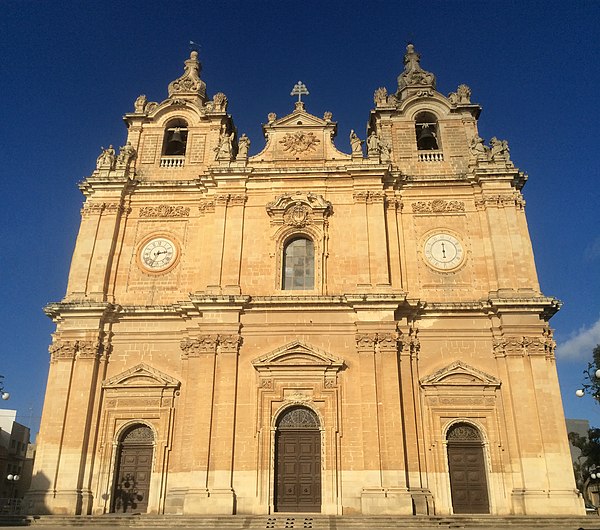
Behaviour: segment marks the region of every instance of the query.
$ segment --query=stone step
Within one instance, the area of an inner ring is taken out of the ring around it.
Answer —
[[[225,516],[129,515],[111,515],[98,516],[0,516],[0,527],[31,525],[29,526],[63,528],[67,527],[150,528],[191,528],[203,530],[221,529],[276,530],[286,529],[335,530],[353,530],[357,529],[394,530],[406,528],[435,529],[488,529],[501,528],[526,529],[544,528],[546,530],[600,530],[600,518],[595,516],[579,517],[539,517],[507,516],[503,517],[491,516],[404,516],[329,516],[317,515]]]

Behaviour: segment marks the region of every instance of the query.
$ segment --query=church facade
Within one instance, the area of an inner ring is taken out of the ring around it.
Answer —
[[[24,505],[30,513],[94,514],[129,512],[180,514],[266,514],[276,512],[307,512],[329,514],[584,514],[582,501],[575,488],[556,371],[550,318],[559,308],[559,301],[540,293],[521,191],[527,178],[511,161],[507,142],[493,138],[487,146],[476,129],[480,111],[465,84],[446,97],[436,90],[436,76],[420,67],[420,56],[408,45],[396,92],[377,88],[364,142],[352,131],[347,154],[333,143],[337,127],[329,111],[321,118],[309,113],[301,99],[307,88],[297,83],[295,109],[283,118],[270,113],[264,126],[265,146],[257,155],[249,156],[250,139],[237,133],[223,93],[208,97],[196,51],[191,53],[182,76],[169,84],[168,98],[158,104],[141,95],[125,118],[128,142],[116,153],[112,146],[102,151],[95,171],[79,185],[85,198],[65,298],[44,308],[57,325],[50,348],[50,367],[33,483]]]

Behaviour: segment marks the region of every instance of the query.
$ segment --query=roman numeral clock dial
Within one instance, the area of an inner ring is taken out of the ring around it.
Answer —
[[[164,237],[153,237],[142,246],[139,256],[142,267],[148,271],[159,272],[165,271],[175,264],[178,256],[178,251],[177,246],[171,239]]]
[[[449,271],[458,268],[462,263],[464,259],[464,250],[459,240],[455,237],[446,233],[439,233],[429,237],[425,242],[424,247],[424,254],[427,264],[438,270]]]

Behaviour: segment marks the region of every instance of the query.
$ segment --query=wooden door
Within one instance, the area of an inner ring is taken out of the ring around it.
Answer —
[[[321,438],[316,415],[308,409],[300,408],[295,408],[288,413],[279,424],[276,434],[275,475],[274,500],[275,512],[321,512]]]
[[[484,459],[483,444],[472,438],[452,438],[449,434],[448,445],[448,457],[450,481],[453,510],[455,514],[470,514],[489,513],[488,487]]]
[[[152,439],[148,440],[148,434],[152,435],[150,429],[144,426],[132,430],[127,433],[119,446],[119,451],[115,476],[115,484],[113,498],[113,512],[132,513],[147,513],[152,464],[153,450]]]

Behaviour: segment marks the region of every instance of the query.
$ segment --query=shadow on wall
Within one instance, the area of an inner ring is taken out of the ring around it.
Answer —
[[[43,473],[38,471],[32,478],[31,482],[31,486],[29,490],[25,495],[21,505],[20,515],[41,515],[53,513],[47,503],[47,499],[53,494],[49,487],[51,483],[47,476]]]

